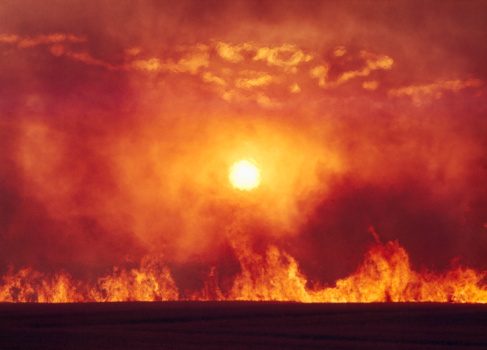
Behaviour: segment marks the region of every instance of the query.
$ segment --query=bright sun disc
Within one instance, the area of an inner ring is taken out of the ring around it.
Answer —
[[[261,180],[260,175],[260,171],[255,162],[247,160],[240,160],[242,161],[235,162],[230,169],[229,179],[233,187],[242,190],[249,190],[253,189],[259,185]]]

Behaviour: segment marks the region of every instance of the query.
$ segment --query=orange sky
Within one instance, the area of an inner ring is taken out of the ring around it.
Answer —
[[[199,277],[198,266],[216,265],[231,270],[236,265],[230,242],[243,241],[259,249],[273,243],[295,256],[308,276],[328,283],[354,270],[369,245],[375,241],[368,229],[372,225],[383,241],[398,239],[411,256],[413,266],[443,269],[459,255],[467,265],[487,269],[487,168],[486,69],[487,5],[481,1],[378,2],[266,1],[142,1],[122,2],[50,1],[47,5],[34,1],[5,2],[0,5],[0,274],[11,264],[17,268],[28,265],[47,270],[63,267],[76,276],[96,274],[114,265],[136,261],[149,252],[162,252],[174,269],[175,279]],[[261,167],[262,182],[255,191],[236,191],[228,182],[229,166],[242,158],[253,158]]]

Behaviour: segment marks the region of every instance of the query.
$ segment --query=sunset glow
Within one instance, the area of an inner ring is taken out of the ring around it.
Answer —
[[[377,7],[368,1],[146,1],[3,1],[0,11],[0,302],[91,302],[173,300],[278,300],[308,302],[442,302],[487,303],[487,44],[487,1],[378,1]]]

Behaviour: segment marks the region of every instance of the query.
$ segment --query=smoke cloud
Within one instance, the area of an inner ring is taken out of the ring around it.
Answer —
[[[487,143],[485,47],[487,7],[484,2],[382,2],[378,6],[356,1],[329,3],[318,1],[182,1],[178,2],[142,1],[52,1],[47,5],[34,1],[10,2],[0,5],[0,272],[29,265],[44,270],[64,268],[75,276],[98,275],[115,265],[138,262],[147,253],[162,253],[174,269],[173,275],[187,283],[201,272],[197,266],[217,266],[224,275],[236,267],[231,245],[248,244],[259,250],[273,243],[296,257],[305,273],[317,281],[329,283],[353,271],[374,239],[372,228],[383,241],[398,240],[409,252],[413,266],[443,270],[458,255],[467,266],[487,268]],[[262,181],[258,188],[249,192],[233,189],[227,178],[232,163],[248,157],[260,165]]]

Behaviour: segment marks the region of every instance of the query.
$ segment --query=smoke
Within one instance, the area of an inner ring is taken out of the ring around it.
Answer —
[[[373,238],[369,231],[372,226],[383,241],[398,239],[409,253],[414,266],[442,269],[457,255],[475,267],[486,267],[487,222],[485,65],[486,6],[482,2],[454,3],[385,2],[376,9],[360,2],[324,3],[320,1],[154,2],[118,2],[52,1],[48,5],[26,1],[4,3],[0,9],[0,211],[0,273],[10,264],[18,268],[29,264],[42,269],[66,268],[75,275],[99,274],[114,265],[138,262],[147,253],[162,252],[170,264],[204,264],[232,270],[232,244],[249,244],[257,250],[276,243],[298,259],[306,273],[319,281],[331,282],[354,270]],[[255,191],[239,192],[228,183],[228,170],[235,161],[251,157],[261,166],[262,183]]]

